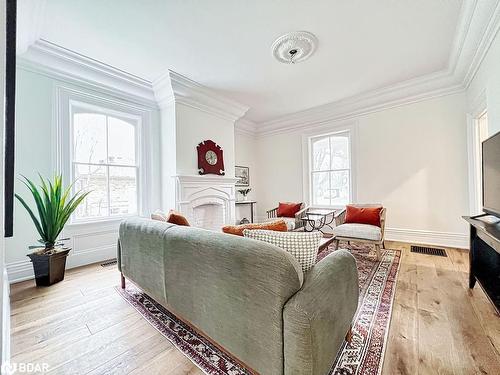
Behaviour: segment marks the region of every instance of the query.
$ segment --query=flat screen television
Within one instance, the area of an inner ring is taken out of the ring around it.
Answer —
[[[483,211],[488,214],[500,217],[500,132],[499,132],[487,139],[482,144],[482,165],[483,207]]]

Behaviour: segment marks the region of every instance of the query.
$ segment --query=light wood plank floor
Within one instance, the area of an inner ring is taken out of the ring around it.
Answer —
[[[119,275],[116,269],[92,265],[66,271],[66,280],[49,288],[34,288],[34,281],[18,283],[11,287],[12,362],[28,362],[49,363],[51,374],[165,374],[203,374],[200,370],[187,359],[152,327],[126,302],[112,288],[119,283]],[[397,248],[403,251],[384,366],[382,374],[500,374],[500,320],[478,285],[472,292],[467,287],[468,254],[463,250],[448,249],[448,258],[409,253],[409,245],[400,243],[388,243],[388,248]]]

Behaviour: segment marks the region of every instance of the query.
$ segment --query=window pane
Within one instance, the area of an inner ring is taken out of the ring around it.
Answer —
[[[349,169],[349,141],[348,137],[344,136],[334,136],[330,137],[331,147],[331,169]]]
[[[74,214],[76,218],[96,218],[106,216],[108,215],[107,188],[107,168],[103,166],[81,165],[76,163],[75,168],[75,190],[91,191],[87,197],[78,207]]]
[[[73,115],[73,156],[73,160],[78,162],[98,164],[106,162],[106,120],[105,115],[89,113],[77,113]]]
[[[131,165],[135,165],[135,125],[114,117],[108,117],[108,133],[109,131],[108,146],[109,152],[108,157],[111,164]]]
[[[330,169],[330,158],[329,137],[324,138],[313,141],[312,148],[312,163],[313,171],[327,170]]]
[[[344,205],[350,203],[349,190],[349,186],[350,180],[349,175],[349,171],[336,171],[331,173],[331,190],[330,188],[331,205]]]
[[[110,211],[111,215],[118,215],[137,214],[137,192],[136,167],[109,167],[110,179],[109,177],[110,189],[110,201],[111,199]]]
[[[329,178],[329,172],[317,172],[313,173],[312,180],[312,196],[314,205],[330,205]]]

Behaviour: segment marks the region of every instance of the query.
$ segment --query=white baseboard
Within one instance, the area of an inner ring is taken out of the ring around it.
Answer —
[[[111,259],[116,257],[116,245],[112,245],[110,246],[104,246],[80,252],[71,252],[67,259],[67,269],[73,268],[99,262]],[[32,265],[29,259],[8,263],[6,267],[9,281],[11,284],[34,278],[34,275]]]
[[[468,249],[469,247],[469,235],[460,233],[441,232],[394,228],[385,228],[385,239],[396,241],[430,245]]]

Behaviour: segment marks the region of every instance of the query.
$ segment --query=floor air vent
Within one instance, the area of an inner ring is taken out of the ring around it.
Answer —
[[[420,246],[413,246],[412,244],[411,248],[411,252],[429,255],[447,257],[447,255],[445,250],[441,248],[437,248]]]
[[[116,265],[117,265],[117,260],[115,259],[107,261],[103,263],[101,263],[102,268],[103,267],[110,267]]]

